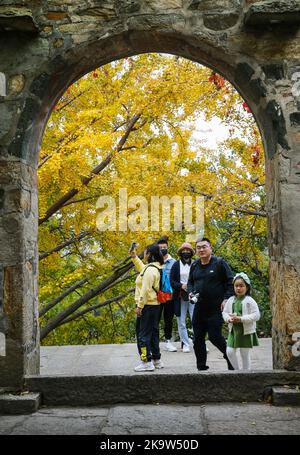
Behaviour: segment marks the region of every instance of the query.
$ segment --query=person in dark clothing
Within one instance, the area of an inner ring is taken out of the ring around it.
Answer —
[[[173,299],[160,305],[160,320],[163,313],[164,325],[165,345],[164,350],[171,352],[176,352],[177,348],[172,344],[172,340],[173,322],[175,312],[174,307],[174,303]],[[176,260],[169,254],[168,249],[168,237],[163,235],[157,242],[164,259],[164,269],[170,279],[170,272],[172,267]]]
[[[219,258],[213,255],[210,241],[206,238],[202,238],[196,242],[196,254],[200,257],[192,265],[190,271],[187,289],[190,298],[197,296],[196,300],[192,323],[194,335],[194,351],[196,356],[197,366],[198,370],[206,370],[210,367],[206,366],[207,355],[205,341],[206,333],[211,342],[223,353],[223,357],[227,360],[228,369],[234,370],[226,354],[226,341],[222,334],[222,327],[223,321],[222,314],[222,310],[228,298],[234,294],[232,282],[233,280],[233,274],[230,267],[223,258]]]

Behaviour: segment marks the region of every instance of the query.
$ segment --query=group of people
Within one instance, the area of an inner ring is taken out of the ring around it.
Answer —
[[[251,286],[250,280],[246,273],[241,272],[234,276],[230,267],[224,259],[213,255],[211,243],[208,238],[202,238],[196,241],[195,250],[190,243],[184,242],[177,252],[179,258],[177,261],[168,254],[168,238],[164,237],[149,246],[144,251],[144,262],[139,258],[135,249],[130,251],[133,262],[138,273],[135,290],[136,314],[136,328],[137,344],[141,362],[135,369],[136,372],[147,371],[153,371],[157,368],[163,368],[159,343],[159,323],[163,314],[164,321],[165,349],[172,352],[177,350],[172,341],[173,317],[177,316],[178,330],[183,352],[190,352],[189,339],[186,324],[186,317],[188,311],[192,324],[194,353],[196,357],[196,364],[199,371],[208,369],[207,357],[206,336],[221,351],[230,371],[239,369],[239,363],[236,350],[240,351],[243,369],[250,370],[250,349],[259,344],[256,332],[256,322],[260,317],[258,306],[254,299],[250,296]],[[157,297],[160,286],[162,268],[169,277],[173,292],[171,300],[161,304]],[[228,342],[221,333],[224,320],[228,325]],[[197,260],[192,260],[196,252]]]

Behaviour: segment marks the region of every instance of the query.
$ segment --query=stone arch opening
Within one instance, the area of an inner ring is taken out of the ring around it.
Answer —
[[[140,53],[151,52],[171,53],[196,61],[215,70],[229,80],[250,106],[260,130],[266,154],[266,187],[268,199],[271,296],[273,308],[273,355],[275,368],[299,369],[299,358],[291,354],[292,335],[299,320],[298,310],[300,261],[299,252],[300,240],[296,230],[299,195],[297,170],[299,166],[299,118],[298,91],[292,93],[293,79],[299,68],[289,53],[284,54],[284,43],[280,48],[280,58],[285,58],[285,66],[273,57],[268,45],[276,40],[270,31],[266,36],[267,46],[259,48],[259,33],[242,29],[241,19],[236,26],[228,24],[229,32],[225,33],[223,27],[210,31],[202,25],[202,16],[183,14],[176,3],[177,16],[163,16],[163,20],[155,9],[153,14],[137,15],[113,28],[99,29],[92,21],[88,22],[91,30],[80,37],[80,33],[74,33],[74,23],[60,26],[60,36],[52,36],[51,30],[43,30],[43,40],[35,40],[37,16],[32,22],[33,26],[29,36],[11,35],[7,49],[13,55],[19,49],[14,65],[7,56],[7,67],[2,70],[8,79],[9,92],[5,99],[5,115],[8,120],[6,129],[2,135],[3,141],[2,151],[5,198],[3,208],[13,196],[9,185],[13,184],[14,198],[11,202],[19,215],[11,216],[9,211],[4,213],[5,230],[3,238],[7,245],[3,254],[5,295],[4,310],[9,320],[6,348],[6,357],[0,359],[0,381],[3,386],[19,386],[26,374],[39,373],[39,354],[37,311],[37,193],[36,170],[38,153],[43,132],[51,111],[57,100],[70,84],[91,70],[113,60]],[[47,12],[49,20],[64,20],[68,13],[51,14]],[[295,39],[292,31],[284,30],[283,42],[288,43]],[[249,36],[258,46],[246,47]],[[236,12],[236,21],[242,11],[240,6]],[[193,2],[193,10],[198,10],[198,2]],[[206,2],[209,10],[211,2]]]
[[[45,335],[45,330],[42,329],[41,333],[42,339]],[[122,60],[122,59],[121,58],[121,60]],[[101,87],[101,86],[100,85],[100,87]],[[75,298],[75,300],[76,300],[76,299]],[[46,332],[47,334],[47,331]],[[81,344],[81,343],[80,342],[80,344]]]
[[[107,61],[102,59],[100,60],[97,59],[92,65],[90,59],[87,63],[87,66],[82,67],[78,67],[77,71],[73,66],[74,73],[72,73],[72,83],[79,79],[84,75],[98,67],[99,63],[102,67]],[[239,91],[247,92],[248,84],[243,85],[244,80],[243,79],[242,74],[238,74],[238,77],[232,76],[231,69],[228,65],[224,65],[224,70],[222,66],[222,71],[225,71],[227,76],[228,72],[229,72],[233,85],[238,86]],[[51,99],[49,104],[51,107],[50,113],[52,110],[52,106],[55,105],[58,99],[58,94],[62,95],[61,94],[61,90],[65,91],[70,85],[65,85],[68,79],[66,79],[62,73],[60,83],[61,83],[60,87],[57,93],[52,94],[56,96],[52,99]],[[239,64],[238,68],[238,72],[246,71],[248,75],[254,74],[249,64],[244,62]],[[128,57],[128,52],[122,50],[122,52],[117,55],[117,59],[110,59],[110,61],[114,61],[120,58],[120,55]],[[177,43],[175,46],[170,38],[170,43],[168,48],[164,47],[164,52],[169,49],[177,48]],[[209,67],[213,70],[217,70],[219,73],[219,64],[217,68],[209,62]],[[145,53],[149,50],[148,44],[147,47],[143,48],[140,52]],[[134,42],[141,42],[141,37],[134,37]],[[200,56],[200,63],[198,56],[197,63],[203,64],[203,60]],[[251,104],[255,105],[253,98],[249,98]],[[137,55],[133,50],[129,55]],[[209,56],[205,56],[206,66]],[[150,50],[157,49],[156,45],[153,49],[152,44]],[[91,53],[97,55],[98,53],[96,50]],[[195,54],[192,59],[195,61]],[[267,136],[266,136],[267,140],[271,139]],[[158,39],[158,43],[162,40]],[[251,92],[248,96],[252,96]],[[120,40],[124,41],[123,40],[120,36]],[[260,128],[264,131],[262,127]],[[238,85],[241,84],[241,87]]]

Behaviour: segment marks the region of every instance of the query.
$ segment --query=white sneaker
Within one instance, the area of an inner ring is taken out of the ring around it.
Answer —
[[[172,352],[176,352],[177,350],[177,348],[172,344],[170,340],[166,340],[165,349],[167,351]]]
[[[142,362],[137,366],[134,369],[134,371],[138,372],[149,371],[154,371],[155,369],[154,365],[153,365],[152,361],[150,362]]]
[[[190,352],[190,350],[189,346],[188,346],[184,344],[182,350],[185,354],[186,353]]]
[[[154,367],[157,369],[165,368],[164,367],[164,365],[162,361],[160,360],[153,360]]]

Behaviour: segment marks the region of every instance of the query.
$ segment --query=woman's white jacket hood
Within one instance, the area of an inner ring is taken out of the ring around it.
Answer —
[[[241,320],[243,327],[244,335],[251,334],[256,332],[256,323],[260,318],[260,312],[258,306],[256,302],[253,298],[249,296],[245,296],[241,303],[242,303],[242,313]],[[224,321],[227,322],[234,310],[232,309],[235,296],[231,296],[227,301],[224,307],[222,314]],[[228,322],[228,327],[230,332],[231,332],[233,324]]]

